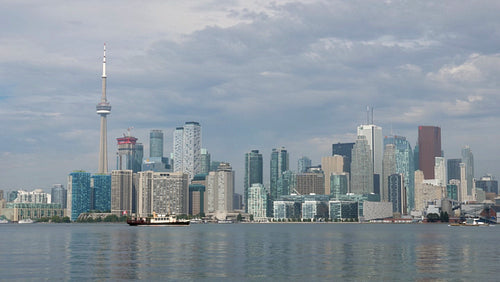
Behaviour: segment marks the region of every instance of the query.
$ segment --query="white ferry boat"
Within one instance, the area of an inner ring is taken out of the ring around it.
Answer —
[[[18,224],[30,224],[35,222],[31,219],[29,218],[27,219],[22,219],[18,221]]]
[[[186,219],[178,219],[176,215],[167,215],[157,214],[153,211],[153,216],[147,217],[135,217],[127,219],[127,223],[131,226],[188,226],[190,223],[190,221]]]

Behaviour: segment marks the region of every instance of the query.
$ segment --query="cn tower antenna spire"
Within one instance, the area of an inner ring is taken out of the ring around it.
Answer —
[[[96,110],[97,114],[101,116],[100,140],[99,159],[98,173],[103,174],[108,174],[107,146],[107,115],[109,115],[111,110],[111,104],[107,101],[106,92],[106,44],[104,44],[103,62],[102,85],[102,94],[100,103],[96,105]]]

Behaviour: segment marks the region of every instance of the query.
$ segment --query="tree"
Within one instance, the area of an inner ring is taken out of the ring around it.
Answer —
[[[429,222],[435,222],[439,221],[440,217],[437,213],[429,213],[427,216],[428,223]]]
[[[237,216],[237,218],[236,218],[238,222],[242,221],[242,216],[240,212]]]
[[[62,222],[67,223],[71,223],[71,219],[67,216],[66,216],[62,218]]]
[[[254,221],[254,218],[253,214],[250,214],[250,221]]]

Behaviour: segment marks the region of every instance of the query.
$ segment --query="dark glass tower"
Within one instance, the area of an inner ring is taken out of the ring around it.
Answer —
[[[332,156],[335,155],[340,155],[344,157],[344,166],[343,171],[346,172],[351,173],[352,150],[355,143],[339,143],[335,144],[332,144]]]
[[[278,189],[277,185],[278,181],[282,176],[283,172],[289,170],[289,155],[287,151],[284,147],[277,149],[273,149],[271,154],[270,169],[270,179],[271,181],[270,186],[271,200],[276,200],[278,195]]]
[[[434,171],[435,161],[435,157],[442,157],[441,146],[441,131],[440,127],[432,126],[419,126],[418,131],[419,160],[419,168],[424,174],[424,179],[434,179],[435,177]]]
[[[149,155],[151,158],[156,157],[162,158],[163,156],[163,145],[164,143],[163,138],[164,136],[162,130],[151,130],[150,133],[150,153]]]
[[[447,162],[447,183],[449,183],[449,181],[453,179],[460,180],[460,163],[463,161],[460,159],[448,159]]]
[[[245,154],[245,164],[244,187],[244,199],[245,211],[248,212],[248,189],[254,184],[263,184],[263,161],[262,154],[260,154],[258,150],[253,150],[250,152]]]
[[[101,174],[96,174],[91,177],[91,183],[93,194],[93,209],[98,210],[102,212],[106,212],[111,211],[111,175]]]

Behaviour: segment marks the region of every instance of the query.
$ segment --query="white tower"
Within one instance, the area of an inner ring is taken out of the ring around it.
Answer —
[[[100,103],[97,104],[96,109],[97,114],[101,116],[100,138],[99,161],[98,169],[98,173],[103,174],[108,174],[107,144],[107,117],[110,113],[111,109],[110,103],[106,100],[106,46],[104,43],[103,69],[102,78],[102,95]]]

